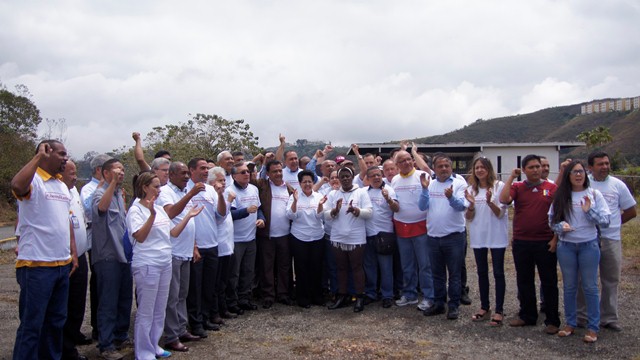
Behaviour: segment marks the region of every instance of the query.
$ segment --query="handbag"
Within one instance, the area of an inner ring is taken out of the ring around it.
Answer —
[[[396,246],[396,240],[397,242],[396,234],[391,232],[379,232],[375,237],[375,249],[378,254],[383,255],[391,255],[395,252]]]
[[[123,250],[125,255],[126,260],[130,263],[132,261],[133,253],[133,246],[131,241],[128,235],[128,229],[125,229],[125,232],[122,239]]]

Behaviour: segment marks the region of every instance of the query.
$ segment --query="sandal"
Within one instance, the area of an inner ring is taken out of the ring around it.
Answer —
[[[473,322],[479,322],[484,321],[489,319],[491,314],[491,310],[480,309],[478,312],[471,317]]]
[[[586,343],[595,343],[597,340],[597,333],[591,330],[589,330],[584,337],[583,340]]]
[[[503,324],[504,316],[501,312],[496,312],[489,323],[489,326],[494,327],[498,327],[502,325]]]
[[[560,337],[566,337],[571,336],[574,332],[575,329],[573,327],[569,326],[565,326],[562,330],[558,331],[557,335]]]

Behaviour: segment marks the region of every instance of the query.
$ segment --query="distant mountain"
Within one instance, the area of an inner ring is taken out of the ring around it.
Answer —
[[[618,152],[621,157],[632,164],[640,164],[640,111],[613,111],[584,115],[580,114],[582,104],[575,104],[544,109],[528,114],[522,114],[486,120],[480,119],[460,129],[441,135],[419,138],[412,140],[418,143],[430,144],[437,143],[466,143],[489,142],[499,143],[518,142],[560,142],[577,141],[576,136],[581,132],[601,126],[608,127],[613,138],[613,142],[602,148],[613,156]],[[577,148],[560,156],[585,159],[589,150],[585,148]]]

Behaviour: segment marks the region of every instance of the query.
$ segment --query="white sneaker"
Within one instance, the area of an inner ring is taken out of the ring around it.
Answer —
[[[417,304],[418,303],[418,299],[417,298],[412,300],[407,299],[404,295],[400,299],[395,302],[397,306],[403,307],[402,306]]]
[[[418,310],[423,311],[433,305],[433,302],[427,299],[423,299],[418,305],[417,308]]]

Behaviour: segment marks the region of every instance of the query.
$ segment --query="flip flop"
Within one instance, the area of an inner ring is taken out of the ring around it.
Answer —
[[[488,310],[482,309],[472,316],[472,321],[475,322],[479,322],[487,320],[489,320],[491,315],[491,311],[490,309]],[[481,311],[484,311],[484,313],[481,313]]]
[[[504,320],[504,316],[502,313],[496,312],[489,322],[489,326],[493,327],[497,327],[502,326]],[[500,318],[501,319],[496,318],[498,315]]]

